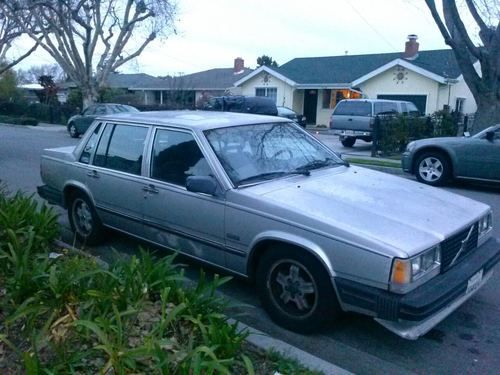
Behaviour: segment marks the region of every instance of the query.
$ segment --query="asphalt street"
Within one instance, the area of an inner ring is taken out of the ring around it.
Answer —
[[[241,321],[247,324],[350,371],[361,374],[412,373],[443,373],[447,374],[466,373],[497,374],[500,368],[500,271],[498,266],[493,278],[471,299],[429,333],[416,341],[406,341],[392,334],[369,318],[354,314],[344,314],[335,325],[320,334],[308,336],[297,335],[282,329],[270,322],[258,302],[253,285],[234,278],[222,291],[232,298],[235,304],[233,311]],[[21,190],[33,195],[36,191],[36,186],[40,184],[39,165],[40,155],[43,148],[73,145],[79,141],[69,137],[64,127],[50,126],[29,127],[0,125],[0,180],[12,191]],[[487,186],[471,183],[458,183],[445,189],[489,204],[494,210],[495,235],[500,237],[500,189],[499,185]],[[105,259],[110,259],[115,253],[110,249],[116,249],[119,254],[134,254],[141,243],[118,233],[110,232],[104,245],[86,250]],[[369,154],[370,144],[361,142],[352,149],[345,149],[332,135],[315,134],[334,150],[351,154]],[[62,238],[71,244],[72,238],[65,212],[57,208],[63,228]],[[178,259],[188,267],[187,275],[195,280],[201,265],[184,258]],[[429,207],[429,210],[439,210],[441,207]]]

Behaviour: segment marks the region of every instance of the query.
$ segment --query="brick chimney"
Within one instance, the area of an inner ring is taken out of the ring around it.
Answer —
[[[234,59],[234,74],[239,74],[243,72],[244,70],[244,60],[240,57],[236,57],[238,58]]]
[[[408,34],[408,41],[406,41],[405,46],[405,50],[403,56],[403,58],[410,60],[417,58],[418,54],[419,44],[417,41],[418,37],[414,34],[410,34],[409,36]]]

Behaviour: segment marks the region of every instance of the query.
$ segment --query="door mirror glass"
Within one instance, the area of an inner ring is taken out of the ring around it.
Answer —
[[[215,195],[217,187],[217,183],[215,179],[211,176],[189,176],[186,180],[186,189],[191,192],[202,193],[210,195]]]

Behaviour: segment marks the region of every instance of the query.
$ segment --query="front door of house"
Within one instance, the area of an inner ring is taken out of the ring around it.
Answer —
[[[318,90],[309,89],[311,90],[305,90],[304,95],[304,115],[306,118],[306,124],[315,124],[316,122],[317,107],[318,97]]]

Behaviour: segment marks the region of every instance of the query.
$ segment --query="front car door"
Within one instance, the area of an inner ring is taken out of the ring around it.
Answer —
[[[147,137],[150,130],[150,126],[106,123],[101,135],[91,163],[87,165],[86,184],[93,198],[96,209],[101,219],[105,225],[142,237],[142,213],[144,197],[142,172],[143,168],[143,156]],[[90,156],[86,156],[85,148],[80,158],[84,161],[90,160]]]
[[[224,221],[225,203],[221,193],[214,196],[186,191],[186,177],[191,176],[204,176],[213,175],[210,167],[192,133],[188,131],[158,128],[155,132],[152,142],[150,156],[150,177],[144,185],[148,192],[145,197],[144,204],[144,222],[147,239],[158,244],[220,266],[225,266],[224,237]]]
[[[457,175],[461,177],[466,177],[496,180],[500,180],[500,125],[493,129],[494,133],[494,137],[491,141],[486,138],[486,134],[482,134],[481,136],[464,139],[462,144],[457,151]]]

